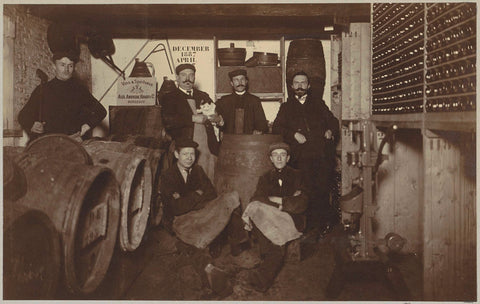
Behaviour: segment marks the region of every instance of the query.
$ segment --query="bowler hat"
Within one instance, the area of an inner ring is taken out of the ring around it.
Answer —
[[[195,66],[191,64],[181,64],[177,66],[175,70],[177,75],[182,71],[186,69],[190,69],[194,71],[195,73],[196,71]]]
[[[196,148],[198,147],[198,143],[188,138],[183,138],[183,137],[181,138],[176,140],[175,143],[175,148],[178,150],[182,148],[190,147],[192,148]]]
[[[228,73],[230,79],[234,79],[232,78],[236,76],[242,75],[246,77],[247,75],[247,71],[243,69],[236,69],[238,70],[234,70]]]
[[[290,147],[287,143],[281,142],[275,142],[277,143],[272,143],[269,147],[269,154],[270,154],[275,150],[279,149],[283,149],[288,153],[286,154],[290,154]]]

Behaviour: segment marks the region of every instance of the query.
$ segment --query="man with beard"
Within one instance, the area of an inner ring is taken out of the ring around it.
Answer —
[[[85,133],[99,124],[107,114],[106,110],[91,94],[86,87],[77,80],[72,77],[75,69],[75,65],[79,58],[78,53],[73,51],[68,51],[56,52],[52,58],[55,70],[55,78],[44,84],[39,85],[32,93],[29,100],[19,113],[18,118],[19,123],[29,136],[31,140],[42,135],[53,133],[60,133],[69,135],[79,140]]]
[[[223,132],[229,134],[260,134],[268,132],[268,125],[262,105],[261,101],[258,97],[251,94],[247,91],[248,85],[248,79],[246,70],[242,69],[240,69],[229,72],[230,83],[234,91],[232,94],[224,96],[216,102],[216,110],[222,119],[219,124],[220,127]]]
[[[333,115],[320,97],[309,94],[310,83],[307,74],[303,71],[293,74],[291,86],[294,92],[294,96],[290,96],[281,106],[273,125],[273,133],[281,134],[284,141],[291,146],[291,155],[290,164],[301,171],[305,179],[309,201],[309,206],[307,212],[307,229],[324,229],[339,219],[336,213],[329,205],[329,184],[335,165],[335,147],[339,137],[339,122]]]
[[[162,106],[162,113],[165,129],[172,137],[176,141],[182,138],[192,139],[199,144],[198,149],[199,154],[198,159],[198,163],[204,170],[209,178],[213,180],[214,174],[214,169],[216,157],[210,150],[208,144],[207,128],[213,129],[210,123],[215,122],[220,118],[216,114],[208,116],[200,112],[202,103],[213,103],[208,94],[195,88],[194,88],[196,68],[191,64],[182,64],[176,67],[176,79],[179,87],[165,96]]]

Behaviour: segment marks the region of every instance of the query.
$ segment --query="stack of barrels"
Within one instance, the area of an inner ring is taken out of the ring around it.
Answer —
[[[92,140],[79,143],[66,135],[50,134],[34,140],[25,148],[4,147],[4,284],[5,299],[54,299],[60,286],[73,295],[87,295],[96,290],[105,277],[117,243],[121,251],[132,252],[140,246],[149,220],[151,208],[156,193],[154,177],[158,175],[160,161],[162,154],[161,150],[136,146],[130,142],[115,142]]]

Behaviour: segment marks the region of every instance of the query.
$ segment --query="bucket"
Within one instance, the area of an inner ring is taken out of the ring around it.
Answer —
[[[221,48],[217,49],[217,54],[219,61],[220,66],[242,66],[245,64],[246,50],[245,48],[235,48],[234,43],[230,43],[230,47],[228,48]]]
[[[274,167],[273,166],[268,155],[269,145],[275,142],[283,141],[281,135],[266,134],[260,135],[228,134],[224,134],[217,161],[215,172],[214,182],[216,189],[219,194],[229,192],[235,190],[239,193],[242,209],[244,211],[255,191],[259,177]]]
[[[324,53],[321,41],[317,39],[297,39],[290,42],[289,48],[287,53],[286,68],[286,73],[287,87],[289,91],[289,95],[291,95],[291,85],[293,76],[296,72],[303,71],[308,74],[310,82],[312,94],[322,98],[325,84],[326,71]]]
[[[120,248],[124,251],[133,251],[138,248],[143,238],[149,217],[152,192],[152,174],[150,168],[146,164],[146,158],[137,153],[123,153],[104,149],[100,141],[92,141],[91,143],[84,146],[92,159],[95,165],[108,167],[113,171],[120,186],[121,202],[121,207],[120,230],[118,235]]]
[[[4,228],[3,251],[3,294],[5,300],[50,300],[54,299],[60,279],[61,267],[61,249],[59,236],[51,220],[42,212],[34,210],[29,211],[24,208],[17,210],[15,205],[10,202],[4,202],[4,215],[5,221]]]
[[[19,166],[24,172],[27,179],[28,190],[26,194],[14,203],[27,208],[40,211],[46,214],[60,235],[62,249],[63,280],[68,291],[74,294],[87,294],[93,292],[100,284],[104,278],[109,266],[114,249],[120,214],[120,196],[118,184],[112,171],[106,168],[52,159],[25,153],[15,159]]]

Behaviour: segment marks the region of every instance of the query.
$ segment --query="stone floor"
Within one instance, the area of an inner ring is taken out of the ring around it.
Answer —
[[[277,277],[272,287],[263,294],[245,286],[242,280],[249,268],[255,267],[259,263],[258,248],[254,246],[237,257],[230,256],[228,245],[224,247],[220,256],[212,261],[214,265],[223,269],[231,275],[232,292],[227,295],[219,295],[203,285],[199,265],[205,264],[208,259],[207,252],[193,258],[181,250],[177,250],[177,239],[160,228],[150,229],[141,247],[134,252],[126,254],[118,251],[114,256],[108,273],[104,283],[95,294],[91,295],[90,299],[141,300],[202,300],[267,301],[325,301],[329,300],[344,301],[384,301],[407,300],[397,296],[389,289],[384,280],[380,279],[368,268],[361,273],[348,279],[337,298],[333,299],[326,298],[325,291],[335,266],[335,256],[332,244],[335,242],[337,236],[342,234],[341,227],[337,227],[332,232],[316,242],[310,242],[304,260],[287,262]],[[422,294],[422,267],[418,258],[412,255],[403,255],[395,258],[394,263],[400,271],[412,295],[411,301],[420,301]]]

